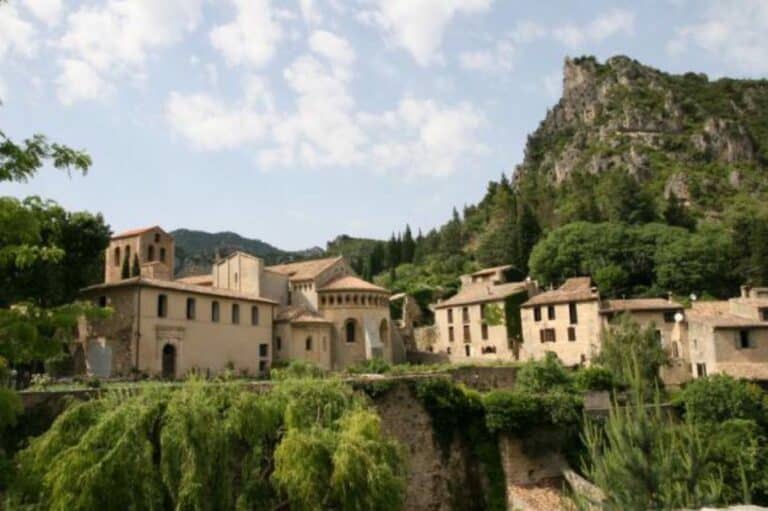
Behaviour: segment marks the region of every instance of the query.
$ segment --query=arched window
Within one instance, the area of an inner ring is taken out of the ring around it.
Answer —
[[[159,243],[160,241],[160,235],[159,233],[155,233],[154,238],[155,243]]]
[[[186,317],[191,320],[196,318],[196,300],[193,298],[187,298],[186,305]]]
[[[240,322],[240,309],[239,304],[232,304],[232,323],[235,324],[239,324]]]
[[[220,318],[220,309],[219,302],[217,301],[213,301],[211,307],[211,320],[214,322],[219,322]]]
[[[127,246],[126,244],[124,252],[125,259],[127,259],[130,265],[131,261],[130,258],[131,252],[131,248],[128,244]]]
[[[166,251],[164,247],[161,247],[159,251],[159,259],[161,262],[165,262],[166,260]]]
[[[150,245],[148,246],[147,255],[147,261],[151,262],[154,261],[155,257],[155,252],[154,245]]]
[[[379,333],[380,339],[383,344],[388,344],[389,338],[389,329],[388,324],[386,319],[382,319],[379,329]]]
[[[163,294],[159,294],[157,301],[157,316],[162,318],[167,317],[167,295]]]
[[[119,267],[121,263],[120,252],[121,254],[120,247],[115,247],[113,257],[114,261],[113,262],[114,266],[118,266]]]
[[[326,297],[324,296],[323,295],[320,299],[321,306],[325,306],[326,304]]]
[[[347,343],[354,343],[356,340],[356,321],[353,319],[348,319],[345,324],[345,328],[346,340]]]
[[[259,324],[259,310],[258,306],[254,305],[251,308],[251,324],[255,326]]]
[[[353,295],[353,303],[356,304],[358,303],[358,295]]]
[[[305,347],[306,351],[311,351],[312,349],[312,337],[310,336],[306,338],[305,343]]]

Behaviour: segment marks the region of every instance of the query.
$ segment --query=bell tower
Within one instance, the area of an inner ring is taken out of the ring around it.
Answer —
[[[131,230],[113,236],[105,253],[105,283],[114,283],[125,279],[125,266],[127,265],[128,278],[135,277],[134,273],[135,261],[138,260],[139,272],[142,277],[164,280],[173,280],[174,274],[175,247],[173,238],[158,226]]]

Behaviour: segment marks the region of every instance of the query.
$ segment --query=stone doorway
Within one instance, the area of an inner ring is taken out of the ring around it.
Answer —
[[[176,347],[170,344],[166,344],[163,348],[162,353],[162,377],[165,379],[174,379],[176,375],[176,355],[177,357]]]

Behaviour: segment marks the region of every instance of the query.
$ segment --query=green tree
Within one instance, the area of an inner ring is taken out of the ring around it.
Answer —
[[[447,224],[443,226],[440,232],[440,239],[439,248],[442,255],[447,256],[462,254],[464,243],[461,220],[456,208],[454,207],[451,220]]]
[[[710,422],[717,423],[732,419],[742,419],[751,420],[768,429],[768,395],[759,387],[753,383],[743,380],[739,380],[727,375],[719,374],[703,378],[698,378],[688,383],[676,399],[682,405],[685,416],[696,422]]]
[[[414,259],[416,245],[409,225],[407,225],[402,239],[402,246],[401,250],[402,254],[402,262],[408,263],[412,263]]]
[[[131,272],[131,277],[135,277],[140,276],[141,272],[138,254],[134,254],[130,272]]]
[[[130,278],[130,267],[129,256],[125,255],[123,258],[123,260],[121,268],[121,277],[122,279],[126,279]]]
[[[623,170],[615,170],[602,175],[596,189],[596,201],[603,218],[611,222],[623,222],[633,224],[651,222],[655,219],[654,202],[648,193],[640,184],[637,179]]]
[[[682,227],[689,230],[693,230],[696,225],[696,221],[691,215],[688,209],[685,205],[683,201],[672,192],[669,195],[666,200],[662,214],[665,222],[669,225]]]
[[[520,211],[518,217],[517,229],[518,231],[516,236],[518,244],[516,253],[518,258],[515,265],[522,271],[526,271],[529,267],[529,260],[532,251],[541,236],[541,228],[535,214],[532,209],[527,203],[523,202],[520,206]]]

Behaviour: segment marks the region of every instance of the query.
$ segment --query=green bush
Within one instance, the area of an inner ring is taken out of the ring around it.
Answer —
[[[554,353],[548,352],[543,360],[530,361],[524,364],[517,373],[515,384],[517,390],[538,393],[542,393],[561,388],[568,389],[571,387],[571,378],[569,373]]]
[[[371,359],[367,359],[351,366],[346,369],[347,372],[353,374],[384,374],[390,372],[392,366],[382,358],[375,358]]]
[[[484,396],[483,402],[486,412],[486,423],[490,431],[525,435],[531,431],[546,428],[560,428],[567,429],[578,424],[580,420],[583,403],[579,397],[569,392],[558,391],[540,394],[518,391],[493,391]]]
[[[583,391],[609,391],[613,389],[615,382],[613,374],[609,369],[598,366],[592,366],[580,369],[573,375],[573,381],[576,389]]]
[[[270,370],[270,379],[277,380],[315,378],[321,378],[327,375],[325,371],[310,362],[298,360],[294,360],[283,367],[277,367],[273,366]]]
[[[755,384],[726,375],[719,374],[703,378],[698,378],[689,383],[676,398],[676,402],[682,405],[685,416],[696,422],[705,422],[718,423],[733,419],[741,419],[752,420],[763,427],[768,426],[768,398],[763,390]]]

